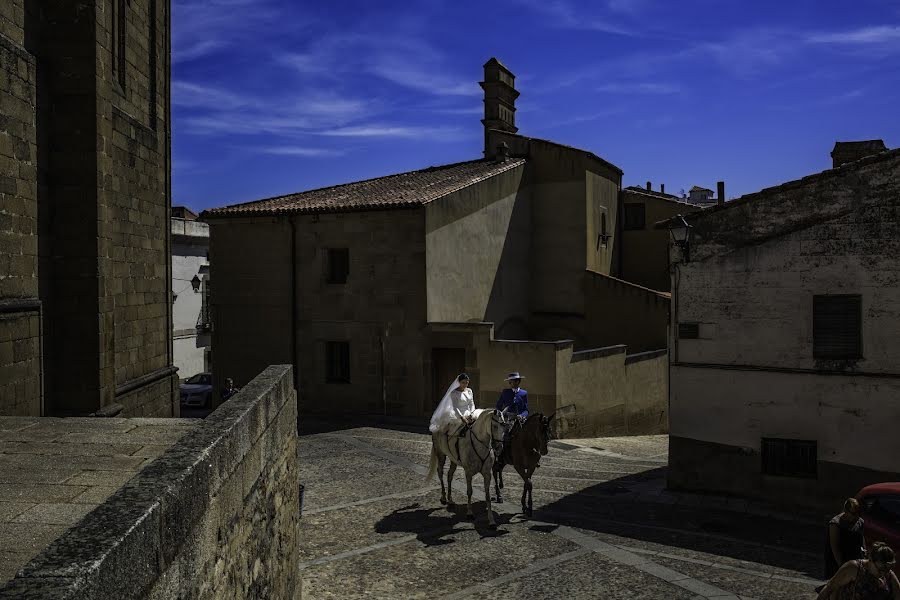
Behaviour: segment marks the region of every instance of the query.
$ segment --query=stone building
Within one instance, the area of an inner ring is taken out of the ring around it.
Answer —
[[[514,118],[516,92],[511,72],[493,58],[485,66],[485,158],[209,210],[200,216],[211,225],[211,265],[216,283],[211,297],[217,383],[230,375],[240,385],[269,363],[296,364],[302,410],[330,410],[419,416],[429,414],[455,374],[469,371],[479,402],[493,405],[508,369],[530,372],[528,387],[533,404],[549,413],[558,409],[569,432],[644,432],[665,430],[665,351],[669,296],[620,279],[620,169],[591,152],[517,134]],[[609,394],[582,393],[601,378]]]
[[[161,416],[177,413],[174,390],[177,380],[172,365],[169,237],[169,0],[4,0],[0,5],[0,257],[0,415],[71,415],[97,412]]]
[[[720,491],[833,509],[867,483],[898,480],[900,404],[900,280],[897,257],[900,248],[900,150],[891,150],[747,196],[687,217],[693,228],[688,262],[674,249],[672,337],[670,341],[670,426],[669,483],[672,488]]]
[[[836,142],[831,154],[833,161],[833,167],[836,168],[848,162],[852,162],[868,156],[883,152],[888,149],[880,138],[876,140],[869,140],[845,142]]]
[[[208,259],[209,243],[209,225],[196,220],[198,216],[184,206],[173,206],[171,221],[172,250],[173,336],[173,355],[179,378],[183,380],[198,373],[211,371],[211,326],[208,301],[210,284]]]
[[[669,232],[653,227],[658,222],[679,215],[687,215],[700,210],[699,206],[690,203],[676,196],[652,190],[648,188],[628,187],[621,191],[623,209],[621,243],[621,270],[622,278],[630,282],[655,290],[670,292],[669,258]]]

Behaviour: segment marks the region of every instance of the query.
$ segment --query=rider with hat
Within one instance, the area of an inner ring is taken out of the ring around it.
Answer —
[[[509,373],[506,381],[510,387],[502,391],[495,408],[500,411],[506,409],[508,413],[516,417],[512,427],[506,430],[503,441],[504,446],[508,443],[515,430],[520,427],[529,414],[528,407],[527,391],[520,388],[521,381],[523,377],[518,371]],[[502,452],[498,454],[497,463],[503,464]]]
[[[522,420],[527,419],[528,413],[527,391],[519,387],[523,378],[518,371],[509,373],[506,380],[510,387],[502,391],[500,396],[496,405],[496,409],[500,411],[507,409],[510,414],[517,415]]]

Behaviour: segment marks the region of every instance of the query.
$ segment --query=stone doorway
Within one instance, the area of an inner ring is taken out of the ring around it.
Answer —
[[[432,397],[428,409],[432,412],[445,393],[452,380],[465,370],[465,348],[432,348]]]

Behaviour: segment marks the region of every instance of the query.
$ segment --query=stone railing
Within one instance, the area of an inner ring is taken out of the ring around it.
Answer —
[[[296,435],[297,405],[290,366],[271,366],[158,458],[29,563],[0,592],[0,599],[46,598],[94,600],[200,598],[294,598],[295,588],[300,508]]]

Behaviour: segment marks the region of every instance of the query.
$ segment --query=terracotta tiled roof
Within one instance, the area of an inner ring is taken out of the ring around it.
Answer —
[[[700,191],[713,192],[713,190],[712,190],[694,185],[690,190],[691,192]]]
[[[864,150],[872,152],[874,154],[886,151],[887,149],[883,140],[879,139],[867,140],[844,142],[836,142],[831,154],[841,151],[851,150],[854,151]]]
[[[423,205],[443,196],[525,164],[525,159],[511,159],[500,163],[486,159],[471,161],[451,164],[302,192],[207,210],[202,213],[201,218],[210,218],[340,212],[409,208]]]

